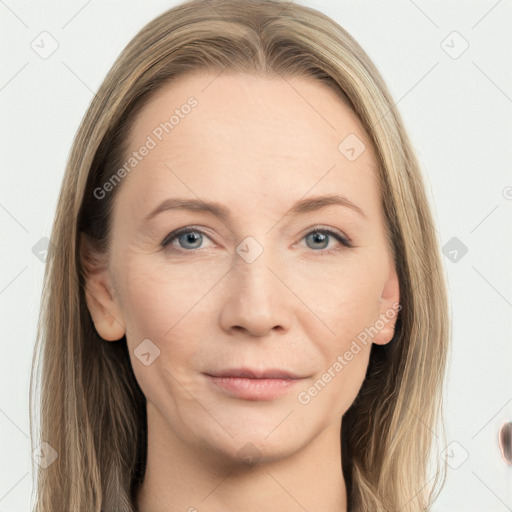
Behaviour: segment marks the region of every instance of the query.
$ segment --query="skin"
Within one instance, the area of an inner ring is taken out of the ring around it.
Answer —
[[[148,427],[148,456],[145,480],[136,501],[143,512],[197,511],[296,512],[305,510],[346,511],[346,489],[341,467],[340,433],[342,417],[356,397],[364,379],[372,343],[388,344],[394,333],[394,317],[384,325],[332,379],[305,405],[297,396],[311,387],[344,354],[359,334],[395,308],[399,300],[398,279],[386,238],[374,149],[356,115],[326,85],[309,78],[268,78],[227,73],[194,72],[161,89],[138,114],[129,138],[130,152],[138,149],[157,126],[193,95],[199,103],[124,179],[115,201],[109,257],[91,268],[86,285],[88,306],[97,331],[105,340],[114,341],[126,336],[135,376],[147,399]],[[229,397],[210,382],[202,372],[240,366],[282,368],[306,376],[280,398],[264,401]],[[222,203],[232,214],[225,222],[211,213],[180,210],[165,211],[146,223],[143,218],[165,199],[178,196]],[[300,215],[285,215],[297,200],[334,193],[344,195],[365,213],[336,204]],[[351,162],[337,149],[340,142],[352,132],[367,146],[357,159]],[[182,236],[163,249],[161,243],[171,231],[188,225],[205,232],[198,242]],[[264,251],[250,264],[236,252],[237,246],[250,235]],[[161,351],[150,365],[145,366],[133,352],[147,338]],[[325,242],[306,235],[319,225],[348,237],[355,246],[348,249],[328,233]],[[241,456],[248,451],[253,461]]]

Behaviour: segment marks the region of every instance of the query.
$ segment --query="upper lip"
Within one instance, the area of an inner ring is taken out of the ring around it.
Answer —
[[[231,368],[213,372],[208,372],[205,374],[215,377],[235,377],[259,379],[298,379],[303,378],[301,376],[289,371],[277,368],[272,368],[260,370],[244,367],[238,368]]]

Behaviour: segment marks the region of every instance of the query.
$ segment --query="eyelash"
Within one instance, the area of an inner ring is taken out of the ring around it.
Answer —
[[[341,245],[347,248],[355,248],[354,244],[349,240],[335,231],[328,228],[314,227],[304,235],[304,238],[313,233],[322,233],[331,236],[341,243]],[[201,230],[197,229],[192,226],[188,226],[183,228],[180,228],[168,234],[161,243],[161,247],[165,248],[168,246],[182,234],[192,232],[198,233],[209,238],[207,234]],[[322,249],[312,252],[317,252],[321,255],[329,255],[339,250],[339,248],[330,249]],[[180,248],[173,248],[174,252],[194,254],[202,249],[194,249],[188,250]]]

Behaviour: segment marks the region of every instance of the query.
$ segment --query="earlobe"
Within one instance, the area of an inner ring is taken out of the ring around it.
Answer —
[[[94,281],[89,281],[86,285],[85,293],[88,308],[96,330],[102,339],[109,341],[116,341],[122,338],[125,333],[125,326],[121,316],[108,292],[101,283]],[[103,291],[98,293],[98,287],[103,287]]]
[[[394,335],[396,320],[401,307],[399,303],[400,299],[399,281],[397,273],[394,265],[390,265],[390,271],[381,295],[379,316],[376,322],[377,333],[371,342],[381,345],[389,343],[392,339]]]
[[[84,274],[85,282],[85,293],[87,305],[94,325],[100,337],[108,341],[116,341],[122,338],[125,333],[125,325],[123,317],[118,304],[111,290],[113,289],[106,262],[106,258],[94,250],[87,235],[81,232],[80,254],[80,258]]]

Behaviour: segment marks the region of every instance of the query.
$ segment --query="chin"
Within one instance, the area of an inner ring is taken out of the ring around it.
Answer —
[[[308,436],[303,435],[304,440],[299,438],[282,425],[276,429],[279,422],[275,422],[270,429],[267,424],[259,428],[234,429],[232,424],[229,431],[233,438],[225,432],[220,436],[217,428],[211,436],[204,437],[204,429],[201,435],[202,439],[201,445],[213,456],[226,465],[243,466],[250,468],[258,464],[275,462],[291,456],[311,441]]]

